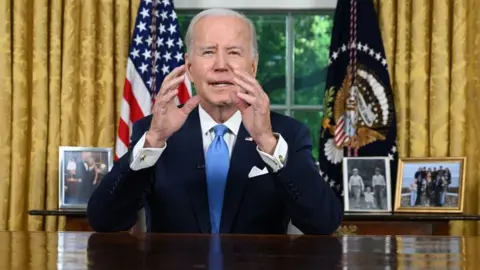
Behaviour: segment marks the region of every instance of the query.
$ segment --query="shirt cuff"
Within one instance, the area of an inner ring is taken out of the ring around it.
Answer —
[[[133,149],[132,158],[131,157],[130,168],[135,171],[151,167],[156,163],[167,146],[166,141],[163,148],[144,148],[146,135],[146,131],[144,134],[136,144]]]
[[[257,150],[259,153],[263,161],[271,168],[273,172],[277,172],[285,166],[288,150],[288,145],[281,135],[278,133],[274,133],[278,140],[277,143],[274,153],[271,155],[267,153],[260,150],[258,146],[257,145]]]

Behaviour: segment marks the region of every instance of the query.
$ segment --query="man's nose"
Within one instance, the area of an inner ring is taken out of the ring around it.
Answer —
[[[215,65],[214,67],[215,71],[227,71],[228,69],[227,57],[223,54],[225,53],[218,52],[215,56]]]

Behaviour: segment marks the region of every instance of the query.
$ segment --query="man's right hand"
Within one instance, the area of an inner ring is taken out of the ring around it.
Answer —
[[[169,74],[165,77],[160,90],[156,97],[155,104],[153,108],[153,116],[150,128],[146,134],[145,147],[156,148],[164,147],[165,143],[169,137],[179,129],[184,123],[190,112],[198,105],[199,101],[198,96],[191,97],[184,105],[182,108],[178,108],[174,101],[174,100],[178,93],[178,87],[185,77],[185,66],[183,65],[176,68]]]

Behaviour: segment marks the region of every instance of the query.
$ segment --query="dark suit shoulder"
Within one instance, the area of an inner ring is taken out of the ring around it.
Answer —
[[[286,115],[271,111],[270,117],[273,131],[281,133],[283,137],[284,136],[288,134],[292,136],[301,130],[305,130],[305,129],[309,130],[308,126],[296,119],[292,117]]]

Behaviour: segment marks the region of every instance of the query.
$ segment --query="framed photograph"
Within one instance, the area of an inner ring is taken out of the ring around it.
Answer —
[[[109,172],[113,165],[113,152],[111,148],[81,147],[75,147],[63,146],[59,148],[59,209],[67,209],[86,210],[89,198],[95,189],[103,179],[107,172]]]
[[[388,157],[349,157],[343,159],[344,206],[346,212],[392,212],[391,194],[390,163]]]
[[[448,157],[446,158],[404,158],[399,160],[397,180],[395,207],[394,212],[400,212],[435,213],[463,213],[463,204],[466,157]]]

